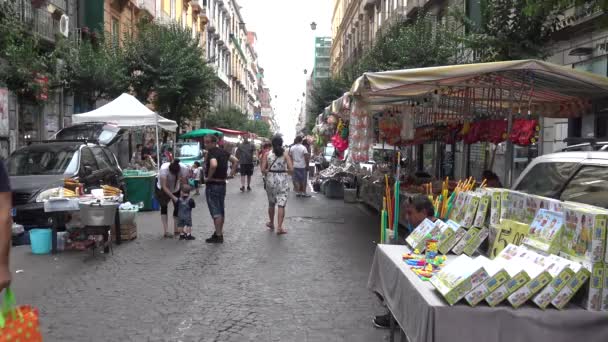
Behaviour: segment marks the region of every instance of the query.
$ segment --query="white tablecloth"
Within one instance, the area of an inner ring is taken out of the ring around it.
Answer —
[[[465,304],[448,305],[430,283],[420,280],[408,267],[402,259],[403,253],[410,252],[406,246],[392,245],[378,245],[375,254],[367,285],[370,290],[380,293],[399,324],[404,330],[411,342],[569,342],[577,341],[594,342],[608,342],[608,312],[594,312],[585,310],[573,304],[562,311],[550,308],[545,311],[529,304],[515,310],[506,304],[493,308],[482,303],[473,308]],[[453,259],[453,255],[447,262]]]

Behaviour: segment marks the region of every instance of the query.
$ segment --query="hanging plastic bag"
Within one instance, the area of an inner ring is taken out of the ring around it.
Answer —
[[[17,341],[38,342],[42,342],[42,336],[40,331],[38,310],[30,306],[16,306],[16,302],[13,294],[10,288],[6,288],[0,314],[0,342],[12,342]]]

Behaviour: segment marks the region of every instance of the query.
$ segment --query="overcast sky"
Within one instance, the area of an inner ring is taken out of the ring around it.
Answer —
[[[237,0],[238,4],[242,7],[241,12],[246,23],[247,30],[256,32],[258,39],[256,49],[259,59],[259,64],[265,69],[265,82],[269,87],[281,132],[285,137],[286,142],[291,142],[295,134],[295,128],[299,107],[298,99],[302,100],[302,94],[305,90],[305,81],[304,68],[310,75],[314,60],[314,36],[331,36],[331,30],[332,0]],[[317,23],[317,31],[312,31],[310,25],[313,21]]]

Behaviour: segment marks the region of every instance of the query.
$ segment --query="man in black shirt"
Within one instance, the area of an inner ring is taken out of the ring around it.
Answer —
[[[207,135],[204,139],[205,147],[208,151],[205,161],[206,167],[205,182],[206,186],[205,193],[209,210],[214,222],[215,231],[211,237],[205,241],[208,243],[223,243],[223,227],[225,219],[225,210],[224,203],[226,192],[226,180],[228,177],[228,163],[230,160],[232,167],[230,178],[234,177],[239,160],[218,146],[217,147],[218,139],[217,135]]]
[[[0,292],[9,286],[11,281],[11,274],[9,268],[9,256],[11,241],[11,230],[12,220],[10,212],[12,205],[12,199],[8,175],[2,161],[0,159]]]

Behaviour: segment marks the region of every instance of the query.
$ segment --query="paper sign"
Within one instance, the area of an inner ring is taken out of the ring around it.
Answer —
[[[526,224],[510,220],[504,220],[498,228],[497,236],[495,240],[490,249],[490,258],[495,258],[508,244],[520,245],[525,237],[527,236],[530,227]]]

